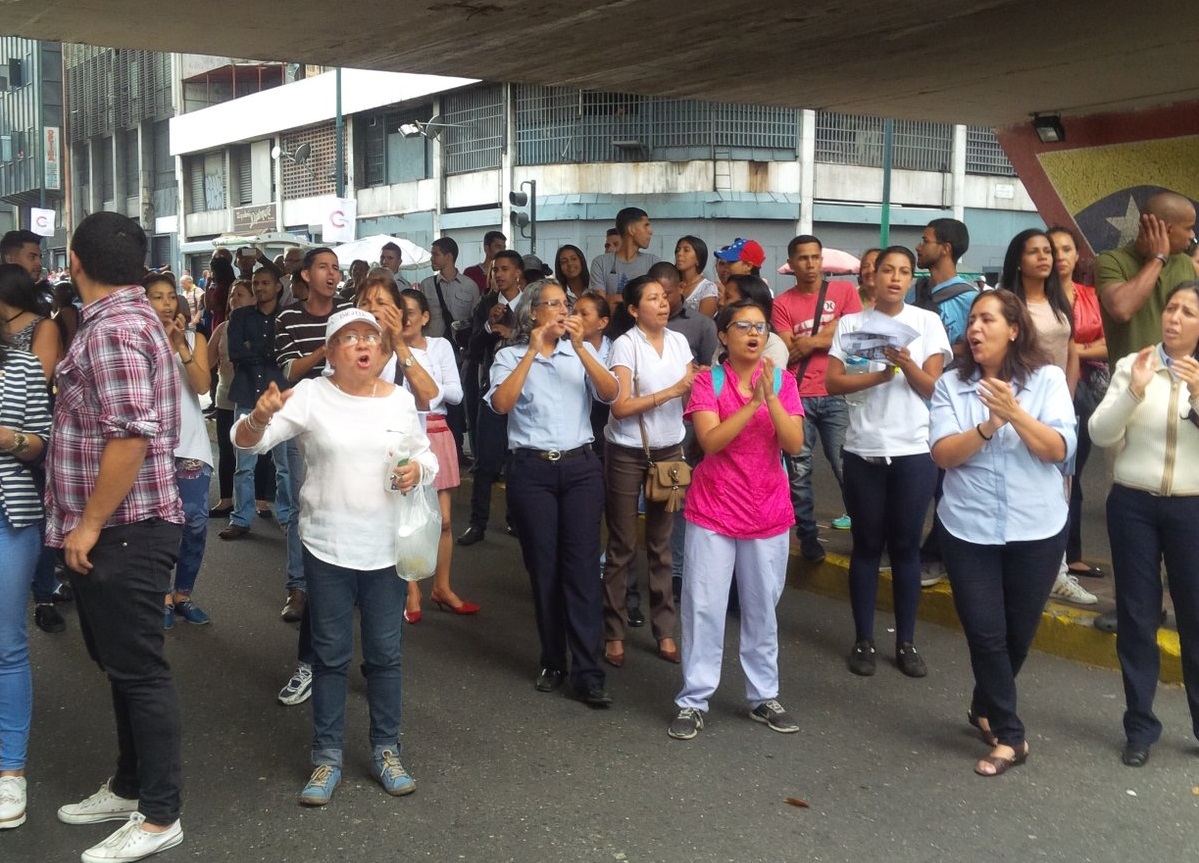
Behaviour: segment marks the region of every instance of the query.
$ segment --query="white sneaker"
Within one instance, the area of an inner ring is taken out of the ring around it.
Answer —
[[[84,863],[131,863],[176,846],[183,841],[183,833],[180,820],[176,820],[168,829],[162,832],[154,833],[144,830],[142,826],[146,818],[139,812],[134,812],[129,818],[128,822],[102,842],[83,852],[81,859]]]
[[[928,587],[933,586],[946,579],[946,571],[943,563],[939,561],[930,561],[922,565],[921,574],[921,587]]]
[[[5,776],[0,778],[0,830],[16,828],[23,824],[26,819],[26,779],[22,776]]]
[[[60,821],[69,824],[88,824],[116,820],[125,820],[137,811],[139,800],[122,798],[110,790],[111,779],[104,783],[97,792],[77,804],[68,804],[60,807],[57,814]]]
[[[1098,603],[1098,597],[1080,586],[1075,576],[1068,574],[1059,573],[1050,594],[1051,598],[1082,605],[1093,605]]]
[[[304,663],[299,663],[294,673],[278,694],[278,700],[281,704],[292,706],[302,703],[311,696],[313,673],[311,665]]]

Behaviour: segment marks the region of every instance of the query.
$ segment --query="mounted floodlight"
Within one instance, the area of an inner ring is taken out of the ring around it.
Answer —
[[[311,144],[307,143],[302,143],[296,147],[294,151],[289,152],[279,146],[272,148],[271,154],[273,159],[277,160],[284,156],[297,165],[303,165],[308,161],[311,155]]]
[[[1033,127],[1040,141],[1045,144],[1063,143],[1066,139],[1065,130],[1059,115],[1050,115],[1046,116],[1034,115],[1032,122]]]
[[[403,137],[408,138],[423,136],[429,139],[436,139],[443,128],[464,128],[466,124],[441,123],[439,115],[435,115],[427,121],[415,120],[409,123],[400,124],[399,131]]]

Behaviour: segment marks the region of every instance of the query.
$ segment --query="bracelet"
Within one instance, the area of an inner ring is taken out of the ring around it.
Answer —
[[[657,398],[657,394],[656,392],[651,394],[652,402],[654,407],[658,407]]]
[[[975,429],[979,436],[985,441],[991,441],[995,435],[989,437],[983,433],[982,426],[981,422],[976,425]]]
[[[195,362],[195,357],[194,353],[186,360],[182,361],[183,365],[187,365],[191,364]]]
[[[260,424],[254,420],[252,412],[246,415],[245,420],[247,427],[253,432],[259,434],[263,433],[270,424],[272,420],[268,420],[266,423]]]
[[[26,451],[29,447],[29,437],[22,432],[14,431],[13,436],[13,444],[2,452],[18,456]]]

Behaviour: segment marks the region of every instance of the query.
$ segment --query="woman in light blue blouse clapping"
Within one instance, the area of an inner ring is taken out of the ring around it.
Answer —
[[[967,638],[975,683],[968,719],[991,747],[991,754],[975,763],[976,774],[995,777],[1026,760],[1029,750],[1024,727],[1017,713],[1015,679],[1026,657],[1059,566],[1066,541],[1067,502],[1063,493],[1060,466],[1077,446],[1073,406],[1064,375],[1040,346],[1029,313],[1021,300],[1009,291],[999,290],[980,294],[971,306],[966,333],[968,352],[959,369],[938,379],[932,399],[930,440],[933,459],[946,471],[943,497],[936,511],[944,528],[943,553],[958,613]]]

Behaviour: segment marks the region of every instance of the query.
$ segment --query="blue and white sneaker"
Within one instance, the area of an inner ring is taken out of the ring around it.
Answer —
[[[845,531],[850,530],[852,525],[851,518],[846,514],[842,514],[840,517],[836,518],[831,521],[831,527],[836,530]]]
[[[301,804],[309,806],[322,806],[330,802],[334,791],[341,782],[342,772],[340,768],[332,765],[319,765],[315,770],[300,794],[298,799]]]
[[[400,762],[397,753],[390,749],[385,749],[372,758],[372,774],[380,783],[388,794],[395,796],[402,796],[412,793],[416,790],[415,780],[410,776]]]
[[[211,623],[210,617],[201,609],[193,603],[189,598],[176,603],[174,607],[175,614],[184,620],[194,625],[206,625]]]

